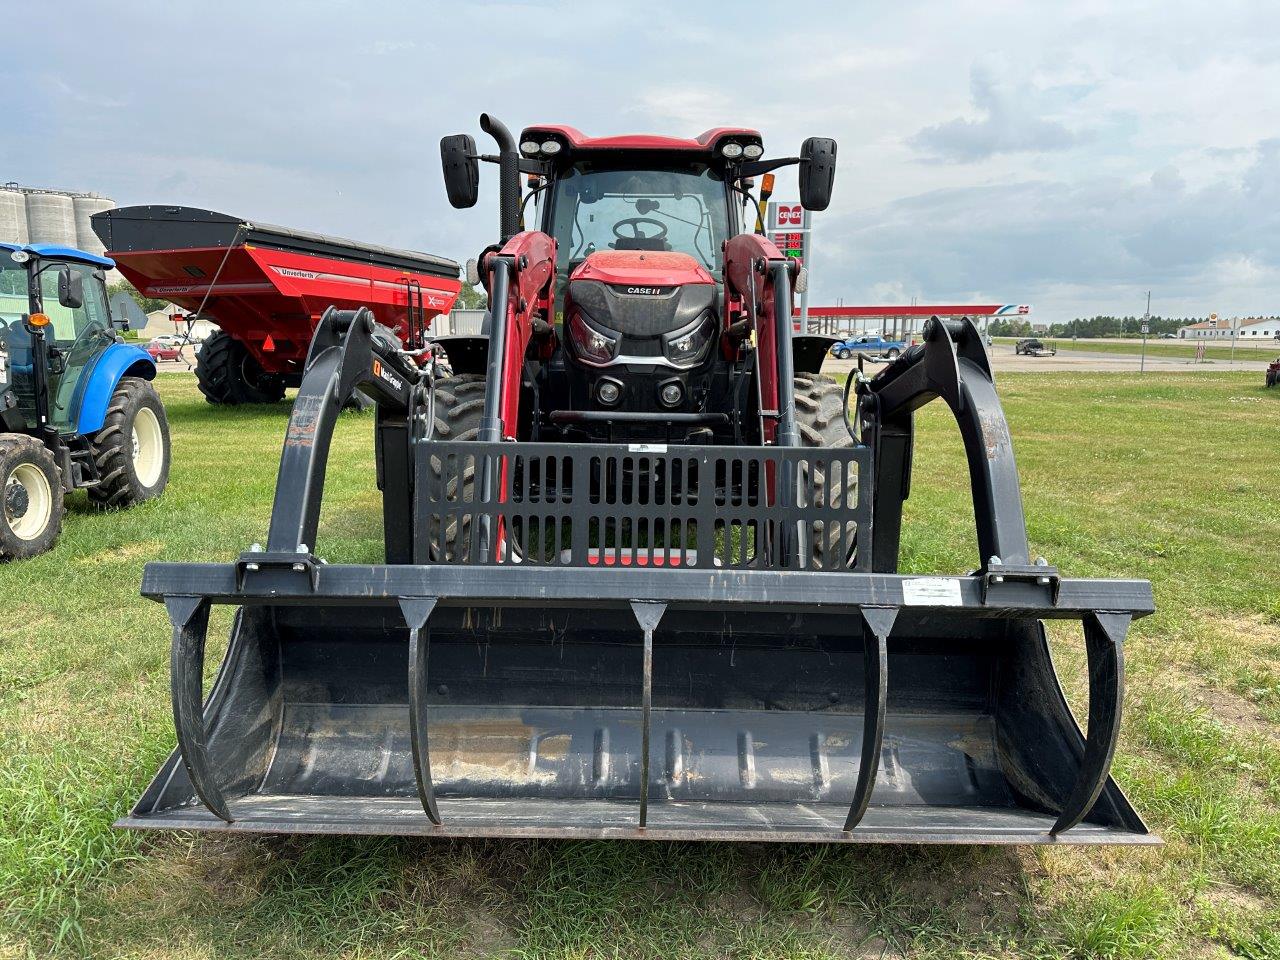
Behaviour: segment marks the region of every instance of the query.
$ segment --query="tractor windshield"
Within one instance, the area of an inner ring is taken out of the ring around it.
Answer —
[[[13,262],[7,249],[0,252],[0,325],[7,325],[21,320],[22,316],[29,312],[28,283],[28,274],[25,264]]]
[[[726,185],[719,172],[704,164],[683,165],[677,169],[643,169],[603,168],[587,160],[562,171],[556,179],[551,210],[553,234],[558,244],[558,270],[561,280],[592,252],[605,249],[672,251],[687,253],[718,278],[721,270],[721,244],[729,236],[729,208]]]

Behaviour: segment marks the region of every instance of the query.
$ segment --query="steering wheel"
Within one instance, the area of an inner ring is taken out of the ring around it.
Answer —
[[[657,241],[665,240],[668,233],[668,225],[662,221],[647,217],[633,217],[620,220],[614,224],[613,229],[614,236],[620,240],[634,240]],[[657,228],[659,232],[651,236],[641,232],[641,226],[652,226]],[[630,236],[624,234],[620,228],[631,227]]]
[[[73,341],[65,350],[65,355],[69,357],[73,355],[76,349],[80,344],[92,330],[99,329],[103,331],[107,329],[106,325],[97,320],[90,320]]]

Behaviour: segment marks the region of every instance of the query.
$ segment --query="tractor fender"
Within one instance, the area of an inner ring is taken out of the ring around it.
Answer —
[[[487,369],[489,346],[489,337],[487,333],[482,335],[452,335],[435,338],[436,342],[444,349],[454,374],[471,373],[485,373]]]
[[[829,354],[831,347],[840,340],[836,337],[816,334],[796,334],[792,336],[794,372],[820,374],[823,363]]]
[[[148,353],[136,345],[117,342],[106,349],[84,373],[78,391],[77,433],[83,435],[93,434],[102,428],[110,401],[121,378],[131,376],[151,380],[156,376],[156,363]]]

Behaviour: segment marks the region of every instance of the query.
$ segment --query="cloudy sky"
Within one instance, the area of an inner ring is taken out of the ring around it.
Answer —
[[[817,220],[812,302],[1027,302],[1042,320],[1141,311],[1147,288],[1163,315],[1280,313],[1280,6],[1270,2],[1162,2],[807,4],[586,3],[222,2],[68,3],[25,44],[8,44],[0,61],[4,134],[0,139],[0,181],[100,191],[121,203],[179,203],[466,259],[491,239],[496,222],[493,168],[485,167],[480,205],[455,213],[445,203],[437,152],[441,134],[475,130],[478,113],[491,110],[511,126],[564,121],[592,134],[651,132],[692,135],[717,124],[756,126],[772,153],[792,154],[806,135],[834,136],[841,146],[834,202]]]

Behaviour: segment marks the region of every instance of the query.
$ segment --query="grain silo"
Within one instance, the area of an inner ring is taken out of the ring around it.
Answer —
[[[33,243],[46,243],[74,247],[77,242],[73,200],[70,194],[39,190],[26,193],[26,211],[29,241]]]
[[[0,242],[23,244],[29,242],[25,202],[25,194],[14,184],[0,186]]]
[[[114,201],[93,194],[73,196],[76,239],[75,246],[84,251],[100,255],[104,254],[105,248],[92,228],[91,219],[92,215],[115,207]]]

